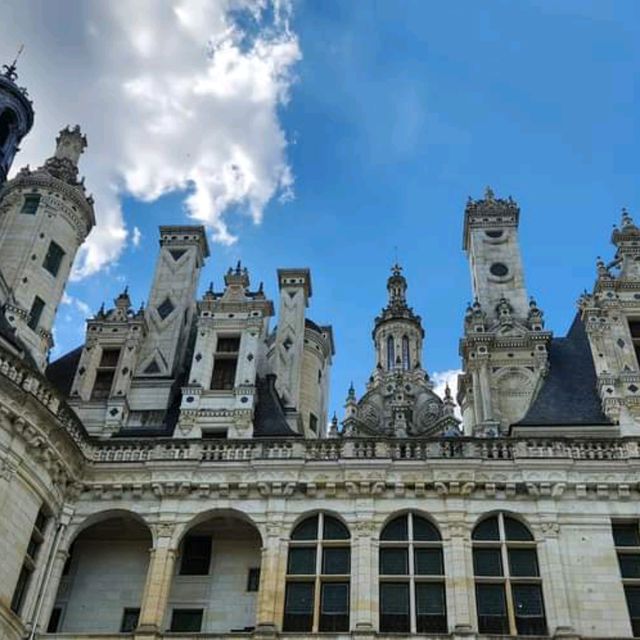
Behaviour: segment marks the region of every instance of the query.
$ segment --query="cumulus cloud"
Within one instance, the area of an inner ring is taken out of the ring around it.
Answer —
[[[244,212],[258,224],[270,199],[290,196],[294,178],[286,157],[287,140],[278,117],[278,108],[287,102],[295,64],[301,56],[298,40],[289,25],[291,9],[288,0],[131,0],[127,2],[16,0],[3,10],[6,18],[0,22],[0,51],[8,60],[12,52],[7,48],[24,40],[27,49],[19,66],[20,82],[28,86],[36,108],[36,125],[16,163],[38,165],[51,153],[57,131],[68,123],[80,123],[90,143],[81,165],[88,189],[95,194],[98,225],[78,254],[73,278],[88,276],[117,259],[127,241],[140,242],[140,232],[128,230],[119,201],[125,193],[148,202],[172,191],[185,190],[185,207],[191,218],[208,226],[216,240],[229,244],[236,240],[227,223],[230,210]]]
[[[82,314],[84,318],[89,318],[92,314],[91,308],[88,304],[76,297],[71,296],[64,291],[61,301],[61,305],[66,305],[78,311]]]
[[[140,244],[142,238],[142,234],[140,230],[136,225],[133,229],[131,239],[132,245],[137,248]]]
[[[458,388],[458,376],[462,373],[462,369],[453,369],[439,372],[434,372],[432,376],[432,381],[434,385],[434,392],[443,399],[447,384],[449,387],[453,398],[456,399]],[[456,417],[461,418],[460,408],[456,404]]]

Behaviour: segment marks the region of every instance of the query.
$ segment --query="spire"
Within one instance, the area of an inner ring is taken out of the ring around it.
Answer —
[[[4,71],[2,75],[14,83],[18,78],[17,69],[17,64],[18,60],[24,49],[24,45],[22,43],[18,49],[17,53],[13,61],[10,65],[3,65]]]
[[[60,131],[56,141],[56,149],[54,155],[45,161],[44,168],[50,175],[72,185],[77,186],[84,192],[84,179],[78,181],[78,164],[80,156],[84,151],[87,146],[87,141],[86,136],[82,134],[80,127],[77,124],[74,128],[67,127]]]
[[[402,308],[406,307],[406,297],[407,283],[405,278],[402,274],[402,267],[396,262],[391,269],[392,274],[387,281],[387,288],[389,296],[388,308]]]

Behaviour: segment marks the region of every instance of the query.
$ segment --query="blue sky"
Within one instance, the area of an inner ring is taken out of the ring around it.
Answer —
[[[386,300],[385,285],[396,247],[408,280],[410,303],[423,319],[426,332],[424,364],[430,373],[459,368],[458,346],[464,309],[471,296],[467,262],[461,247],[463,211],[467,196],[480,197],[488,184],[501,196],[513,195],[522,208],[520,237],[528,289],[545,313],[548,328],[563,336],[575,311],[575,302],[582,289],[592,287],[596,255],[611,256],[610,231],[624,205],[640,219],[639,134],[640,5],[636,2],[498,1],[475,2],[347,1],[298,2],[293,5],[290,28],[299,44],[302,59],[290,66],[296,79],[288,85],[289,100],[277,105],[277,119],[288,143],[284,153],[294,179],[294,199],[268,198],[260,225],[243,213],[243,203],[229,205],[224,218],[237,243],[230,245],[215,243],[200,284],[203,292],[211,279],[219,290],[225,269],[239,258],[249,267],[254,284],[264,280],[267,295],[277,298],[276,268],[305,265],[312,269],[313,293],[309,314],[316,322],[333,324],[337,351],[332,374],[331,410],[340,411],[350,380],[360,394],[373,366],[371,323]],[[122,202],[124,222],[142,232],[140,245],[126,244],[119,257],[100,271],[69,285],[68,294],[95,310],[128,284],[135,304],[146,299],[157,249],[157,225],[189,222],[183,201],[189,190],[166,189],[171,192],[148,203],[128,195]],[[63,305],[56,329],[56,355],[76,346],[82,339],[82,305]],[[20,78],[31,87],[29,65],[37,66],[37,49]],[[37,112],[48,108],[36,102]]]

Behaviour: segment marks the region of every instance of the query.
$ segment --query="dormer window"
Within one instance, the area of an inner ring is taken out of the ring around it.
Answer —
[[[240,345],[240,336],[218,336],[214,358],[214,364],[211,381],[211,389],[228,391],[234,388]]]
[[[35,215],[38,209],[40,202],[41,196],[38,194],[29,194],[25,196],[25,197],[21,211],[21,213],[31,215]]]
[[[96,377],[91,396],[91,400],[101,400],[108,399],[110,395],[114,380],[120,355],[120,349],[116,348],[105,348],[102,352],[99,366],[96,373]]]
[[[640,369],[640,320],[629,320],[629,327],[633,345],[636,356],[636,361]]]

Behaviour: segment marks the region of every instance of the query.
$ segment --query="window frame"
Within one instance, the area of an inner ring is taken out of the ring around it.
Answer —
[[[448,633],[448,621],[446,587],[446,570],[444,560],[444,550],[442,537],[438,528],[430,518],[418,512],[411,511],[397,514],[388,519],[380,532],[378,548],[378,555],[379,605],[378,609],[379,621],[379,633],[393,633],[397,632],[414,634],[419,633]],[[383,584],[408,584],[409,609],[408,607],[409,627],[408,631],[400,631],[396,629],[386,628],[383,624],[382,598]],[[442,630],[418,631],[418,609],[416,596],[417,592],[416,585],[425,584],[438,584],[442,590],[444,610],[442,615],[444,622]],[[416,552],[422,549],[435,549],[440,552],[441,566],[441,573],[436,574],[420,573],[416,572]],[[386,549],[401,549],[406,550],[405,556],[407,560],[407,572],[399,574],[382,573],[382,557]],[[384,530],[399,518],[406,518],[406,540],[383,540]],[[427,522],[433,527],[438,536],[438,540],[417,540],[414,530],[414,518],[418,518]]]
[[[211,391],[227,393],[234,390],[236,386],[236,381],[238,374],[238,368],[242,337],[242,333],[238,333],[228,334],[222,333],[216,335],[216,344],[211,371],[211,377],[209,387]],[[226,372],[219,369],[216,375],[216,366],[227,369]],[[228,348],[232,345],[236,346],[237,350],[233,351]],[[224,384],[218,385],[217,376],[221,379]],[[227,375],[232,371],[233,375]]]
[[[502,632],[480,628],[480,618],[489,616],[482,616],[479,607],[478,589],[485,585],[501,585],[503,589],[507,627],[504,633],[510,635],[522,636],[533,635],[548,635],[548,626],[540,566],[537,549],[538,543],[529,527],[510,513],[499,512],[483,519],[477,523],[472,532],[472,554],[474,578],[474,587],[478,632],[482,634],[498,634]],[[517,616],[514,593],[514,588],[520,586],[535,586],[539,589],[542,613],[542,617],[545,627],[544,634],[526,634],[519,631],[517,624],[518,618],[526,618],[526,616]],[[512,575],[509,550],[529,549],[534,551],[537,571],[537,575],[527,576]],[[476,570],[476,550],[485,550],[488,549],[500,549],[501,575],[477,575]],[[498,524],[498,538],[490,540],[480,540],[473,537],[478,526],[496,517]],[[505,519],[510,519],[516,521],[526,529],[531,536],[530,540],[511,540],[507,538]]]
[[[62,247],[58,243],[53,240],[50,240],[49,246],[45,255],[42,265],[46,272],[50,274],[55,279],[58,275],[64,259],[66,255],[66,253]]]
[[[320,633],[327,632],[342,633],[350,631],[351,617],[351,582],[352,560],[352,537],[347,525],[334,515],[320,512],[299,520],[293,528],[289,537],[288,545],[285,584],[285,600],[283,608],[283,632],[312,633]],[[289,585],[295,583],[307,583],[312,585],[313,593],[313,606],[311,614],[311,629],[300,630],[291,628],[287,623],[286,591]],[[347,589],[346,616],[346,629],[332,629],[324,628],[322,611],[324,584],[346,584]],[[290,573],[290,563],[289,559],[291,550],[302,548],[313,549],[315,553],[315,573]],[[348,573],[323,573],[324,567],[325,549],[348,548]],[[325,522],[327,518],[338,522],[344,527],[348,534],[348,538],[336,539],[325,539]],[[293,539],[292,535],[301,524],[313,518],[316,519],[315,539]]]
[[[41,202],[41,194],[37,193],[27,193],[29,194],[24,194],[24,198],[20,213],[28,215],[37,215],[38,210]]]
[[[636,520],[619,520],[613,519],[611,522],[612,532],[612,536],[616,553],[620,577],[624,591],[626,604],[633,637],[640,637],[640,617],[633,617],[629,600],[629,591],[640,589],[640,577],[625,577],[622,573],[622,566],[620,561],[622,556],[628,556],[640,558],[640,521]],[[635,526],[638,539],[634,545],[628,544],[619,544],[616,540],[614,530],[616,526]]]

